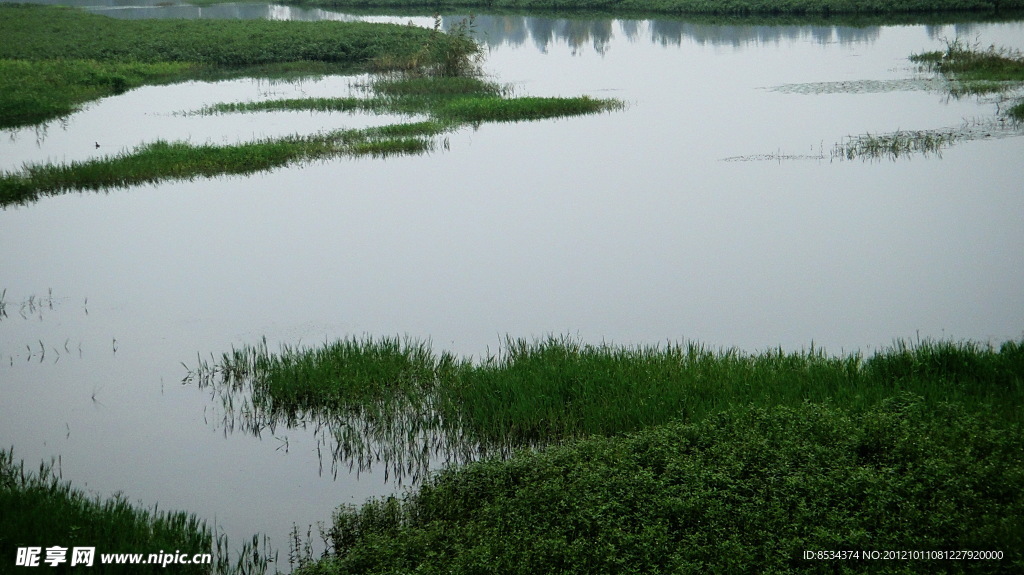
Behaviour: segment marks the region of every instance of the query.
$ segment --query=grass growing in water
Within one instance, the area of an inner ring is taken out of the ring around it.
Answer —
[[[828,402],[860,412],[899,392],[911,391],[931,404],[956,400],[971,410],[986,410],[1005,422],[1020,423],[1024,397],[1024,342],[1006,342],[999,349],[968,343],[922,341],[915,346],[899,343],[866,359],[858,354],[832,358],[819,350],[791,353],[779,350],[750,355],[735,350],[713,351],[694,343],[652,347],[625,348],[585,345],[567,338],[537,341],[509,340],[502,355],[476,363],[447,354],[435,355],[422,343],[366,340],[348,340],[316,349],[284,348],[275,355],[263,345],[234,351],[212,366],[201,366],[194,375],[235,388],[247,382],[262,411],[285,413],[313,409],[356,408],[379,401],[382,396],[368,396],[364,389],[387,390],[386,401],[429,406],[443,418],[449,430],[479,443],[520,446],[597,435],[613,436],[680,418],[694,422],[734,405],[799,406],[805,401]],[[389,351],[389,370],[368,371],[383,347]]]
[[[947,48],[943,51],[935,51],[912,55],[909,60],[923,65],[950,78],[965,81],[1004,82],[1024,82],[1024,56],[1020,52],[991,46],[982,51],[976,46],[970,46],[960,38],[947,42]]]
[[[1020,425],[1005,427],[993,419],[973,416],[958,405],[935,405],[909,393],[897,393],[860,414],[812,403],[727,410],[696,423],[672,422],[622,437],[595,438],[538,452],[523,452],[506,461],[488,460],[441,472],[414,493],[337,510],[332,533],[335,556],[299,570],[302,575],[397,573],[508,573],[512,574],[725,573],[862,572],[864,558],[850,561],[803,559],[803,551],[928,550],[1001,550],[1000,558],[971,561],[969,572],[1010,573],[1024,569],[1024,461],[1019,450],[1024,438]],[[917,558],[877,566],[882,574],[968,569],[950,561]]]
[[[981,51],[978,46],[970,46],[960,39],[947,42],[946,50],[913,55],[909,58],[927,69],[941,74],[951,82],[950,93],[955,96],[971,94],[1003,93],[1024,85],[1024,56],[1021,52],[993,46]],[[1007,116],[1018,122],[1024,121],[1024,100],[1018,97],[1016,102],[1007,109]]]
[[[57,60],[37,61],[0,59],[0,123],[0,127],[31,125],[74,113],[82,103],[113,94],[119,94],[137,86],[172,81],[186,77],[196,66],[190,63],[140,63],[102,62],[94,60]]]
[[[1019,52],[993,47],[983,50],[957,39],[947,42],[947,50],[929,52],[910,56],[910,60],[921,65],[925,69],[941,74],[947,83],[945,90],[953,97],[998,93],[1005,94],[1024,86],[1024,56]],[[1015,102],[1008,106],[1004,118],[1000,113],[992,122],[976,122],[954,129],[903,131],[878,135],[868,134],[849,138],[833,146],[832,159],[876,159],[884,157],[895,159],[915,154],[940,154],[942,149],[961,141],[1002,136],[1021,135],[1021,123],[1024,119],[1024,101],[1017,97]]]
[[[472,77],[418,76],[403,76],[386,76],[375,81],[368,87],[373,95],[367,98],[358,97],[290,99],[237,103],[220,103],[206,107],[194,113],[208,114],[292,110],[317,111],[361,111],[415,115],[425,114],[456,129],[462,124],[478,124],[486,122],[516,122],[590,114],[619,109],[625,105],[620,101],[587,97],[512,97],[510,87]]]
[[[335,557],[299,569],[303,575],[347,573],[666,573],[814,571],[817,565],[801,558],[804,550],[937,549],[1003,550],[1003,559],[971,563],[979,572],[1008,573],[1024,568],[1024,464],[1019,447],[1024,439],[1024,342],[1007,342],[998,348],[967,342],[899,342],[866,358],[858,354],[832,358],[817,350],[801,353],[712,351],[696,344],[623,348],[552,338],[538,342],[508,341],[501,355],[476,362],[433,353],[427,345],[413,341],[352,339],[314,349],[285,348],[273,355],[264,345],[235,351],[197,375],[251,393],[255,414],[280,413],[362,411],[382,420],[408,407],[437,433],[460,433],[466,443],[545,447],[443,470],[408,495],[338,509],[332,534]],[[885,572],[908,573],[949,564],[918,561],[888,565]],[[389,439],[399,442],[413,437],[400,432]]]
[[[358,22],[321,22],[205,20],[123,20],[100,16],[64,7],[0,4],[0,85],[0,128],[27,125],[66,115],[90,99],[120,93],[144,84],[223,75],[263,75],[272,71],[320,73],[367,65],[379,58],[409,59],[429,40],[438,52],[448,49],[449,37],[416,27]]]
[[[27,164],[21,172],[0,174],[0,205],[22,204],[37,200],[40,196],[56,194],[72,190],[123,187],[172,179],[189,179],[231,174],[247,174],[293,163],[331,157],[368,155],[377,157],[424,152],[432,147],[432,142],[425,137],[438,133],[441,127],[433,122],[340,131],[308,136],[297,136],[224,146],[159,141],[139,146],[132,151],[115,156],[67,164]]]
[[[230,561],[226,537],[211,530],[205,522],[188,513],[144,509],[132,504],[122,494],[105,500],[88,496],[61,478],[59,467],[43,463],[36,471],[26,470],[23,462],[15,461],[13,450],[0,451],[0,507],[4,512],[4,519],[0,524],[0,554],[7,568],[13,565],[17,547],[67,547],[66,562],[58,567],[57,572],[68,572],[89,567],[70,565],[72,547],[95,547],[93,569],[102,573],[166,573],[167,568],[159,564],[140,564],[128,565],[102,564],[101,554],[143,553],[145,561],[151,553],[185,553],[190,559],[196,554],[211,553],[214,563],[197,565],[174,564],[172,570],[181,573],[243,573],[252,574],[265,572],[270,556],[261,552],[257,544],[246,544],[235,562]],[[41,553],[40,566],[48,571],[53,568],[45,563],[46,550]]]

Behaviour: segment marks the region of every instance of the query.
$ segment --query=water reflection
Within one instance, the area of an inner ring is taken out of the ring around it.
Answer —
[[[733,47],[779,43],[783,41],[802,40],[822,45],[835,43],[846,45],[876,41],[885,23],[865,24],[863,20],[832,24],[810,19],[788,18],[783,21],[752,18],[728,19],[703,17],[636,19],[550,17],[515,14],[483,14],[474,16],[478,36],[488,47],[533,45],[544,54],[556,45],[566,45],[575,53],[589,47],[603,55],[618,37],[633,43],[643,42],[665,46],[677,46],[690,42],[702,45]],[[407,23],[428,27],[432,26],[432,19],[428,14],[363,15],[335,10],[259,3],[228,3],[199,6],[154,0],[30,0],[34,3],[75,6],[94,13],[125,19],[251,19],[313,21],[365,21]],[[925,24],[928,37],[933,39],[974,37],[985,23],[979,22]],[[448,30],[468,15],[463,14],[442,16],[443,28]]]
[[[506,456],[519,446],[480,441],[453,422],[444,420],[431,397],[416,400],[406,397],[329,409],[301,409],[276,405],[252,378],[233,373],[226,358],[222,364],[204,363],[187,375],[181,383],[195,386],[210,393],[211,408],[203,414],[206,423],[221,431],[225,437],[234,433],[243,433],[258,438],[269,436],[277,439],[279,450],[288,451],[289,445],[288,432],[312,433],[319,462],[319,474],[337,480],[341,472],[359,477],[363,473],[381,472],[385,482],[399,486],[419,484],[431,470],[467,463],[488,456]]]

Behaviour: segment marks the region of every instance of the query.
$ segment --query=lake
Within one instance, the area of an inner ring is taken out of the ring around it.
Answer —
[[[1020,130],[994,124],[999,97],[953,98],[906,58],[913,53],[941,49],[954,38],[1024,50],[1024,21],[925,26],[716,25],[684,20],[618,20],[479,15],[474,23],[488,49],[485,71],[524,94],[621,98],[628,108],[595,116],[516,124],[489,124],[448,135],[449,146],[422,156],[322,161],[250,176],[200,179],[98,193],[71,193],[0,211],[0,283],[6,315],[0,319],[0,435],[29,466],[58,455],[65,480],[104,497],[119,491],[143,505],[194,511],[239,541],[264,532],[286,557],[289,531],[329,520],[333,507],[406,488],[378,467],[362,471],[322,457],[323,437],[310,427],[234,434],[212,392],[181,382],[204,359],[266,339],[269,345],[313,345],[342,337],[406,336],[432,342],[434,348],[477,358],[498,352],[506,336],[532,338],[563,334],[588,342],[633,345],[695,340],[713,348],[801,350],[813,345],[835,354],[878,349],[897,339],[940,338],[998,343],[1024,335],[1024,142]],[[213,102],[346,93],[361,78],[329,77],[296,82],[240,80],[143,88],[103,100],[45,128],[4,131],[0,140],[0,169],[15,170],[25,162],[74,160],[109,154],[158,138],[217,143],[386,123],[395,118],[357,114],[268,113],[210,117],[180,115]],[[195,17],[363,19],[432,25],[424,16],[362,16],[268,5],[182,6],[84,2],[74,4],[119,17]],[[944,128],[964,131],[973,137],[934,154],[852,160],[832,157],[833,146],[852,136]]]

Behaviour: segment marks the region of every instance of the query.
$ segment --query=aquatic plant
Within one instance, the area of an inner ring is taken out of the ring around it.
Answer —
[[[916,153],[925,155],[932,154],[941,155],[941,150],[966,137],[966,133],[958,132],[954,130],[921,130],[919,131],[899,131],[889,134],[872,135],[868,134],[848,138],[836,144],[831,153],[831,159],[873,159],[888,158],[893,160]]]
[[[0,4],[0,105],[0,128],[28,125],[64,116],[74,111],[85,102],[147,84],[208,77],[255,76],[282,73],[338,73],[383,57],[408,58],[429,40],[437,51],[447,50],[448,36],[417,27],[359,22],[324,22],[205,20],[122,20],[91,14],[71,8],[39,5]]]
[[[429,36],[416,52],[409,54],[388,53],[370,60],[374,70],[387,72],[398,71],[411,74],[450,77],[469,77],[481,75],[481,64],[484,55],[483,48],[474,37],[474,17],[463,18],[455,23],[446,31],[442,31],[442,20],[440,15],[435,13],[433,27]]]
[[[0,59],[0,127],[14,127],[31,125],[71,114],[83,103],[105,96],[121,93],[141,85],[169,82],[185,78],[197,69],[196,65],[188,63],[141,63],[101,62],[93,60],[64,60],[42,61]]]
[[[1013,50],[992,45],[983,50],[976,44],[970,44],[959,38],[946,41],[946,49],[942,51],[935,51],[912,55],[910,59],[926,69],[940,74],[949,81],[948,91],[952,96],[973,95],[1012,92],[1024,86],[1024,55],[1018,50]],[[1018,94],[1007,110],[1007,116],[1016,121],[1024,120],[1024,102]]]
[[[439,357],[423,342],[392,339],[343,340],[317,348],[284,347],[274,354],[264,344],[240,349],[191,369],[186,379],[214,392],[225,406],[225,429],[239,424],[254,434],[277,425],[324,427],[323,443],[332,455],[362,469],[374,463],[401,463],[388,471],[400,476],[403,464],[420,476],[432,458],[454,462],[470,461],[488,453],[507,454],[524,447],[541,446],[593,435],[613,436],[676,420],[697,421],[738,405],[799,406],[805,401],[828,402],[854,412],[866,411],[899,391],[913,391],[930,404],[958,400],[968,409],[986,411],[1006,423],[1020,423],[1024,386],[1024,342],[1008,342],[997,348],[970,343],[921,341],[912,346],[900,341],[866,359],[859,354],[831,357],[818,350],[790,353],[777,350],[748,355],[734,349],[714,351],[694,343],[649,347],[593,346],[563,337],[531,342],[508,339],[500,354],[475,363],[443,352]]]
[[[16,461],[13,448],[0,451],[0,506],[4,511],[4,519],[0,524],[0,553],[8,569],[12,566],[18,547],[61,546],[69,551],[76,546],[95,548],[93,569],[103,573],[165,573],[168,569],[160,564],[100,564],[103,554],[143,554],[146,560],[150,553],[179,552],[191,557],[195,554],[211,553],[212,564],[174,564],[173,569],[181,573],[212,573],[248,575],[265,573],[269,564],[277,559],[264,540],[262,546],[258,536],[244,545],[232,560],[226,536],[193,514],[159,509],[157,505],[147,509],[132,503],[122,493],[106,499],[88,495],[62,478],[59,458],[49,463],[44,462],[34,471],[26,469],[24,461]],[[74,572],[69,560],[56,568],[57,572]],[[41,561],[44,569],[53,569]]]
[[[910,60],[949,77],[965,80],[1012,81],[1024,82],[1024,54],[1018,51],[991,45],[983,50],[976,44],[969,44],[961,38],[946,41],[946,50],[927,52],[910,56]]]
[[[941,155],[942,150],[958,142],[995,137],[1024,135],[1020,121],[1024,116],[1024,102],[1019,101],[1009,106],[1003,117],[998,110],[995,120],[966,122],[958,128],[898,131],[887,134],[851,136],[835,144],[831,152],[831,159],[871,159],[888,158],[893,160],[915,154],[926,155]],[[995,93],[1011,93],[1024,84],[1024,55],[1016,51],[991,46],[985,50],[967,44],[958,38],[948,42],[945,50],[912,55],[909,59],[938,74],[947,81],[942,88],[952,97]]]

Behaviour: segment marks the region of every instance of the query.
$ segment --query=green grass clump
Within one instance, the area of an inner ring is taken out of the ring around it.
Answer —
[[[348,155],[352,156],[369,155],[377,157],[392,155],[421,153],[431,148],[433,144],[422,136],[437,134],[437,124],[426,122],[388,131],[385,127],[360,130],[344,130],[308,136],[296,136],[223,146],[157,141],[115,156],[65,164],[28,164],[21,171],[0,173],[0,205],[24,204],[46,196],[73,190],[115,188],[174,179],[181,180],[232,174],[248,174],[298,162]]]
[[[1012,118],[1020,122],[1024,122],[1024,99],[1009,108],[1007,114]]]
[[[1024,55],[1018,52],[992,46],[983,50],[968,45],[960,39],[948,41],[946,50],[929,52],[910,56],[911,60],[952,78],[962,80],[998,82],[1024,82]]]
[[[625,103],[612,99],[599,99],[588,97],[511,97],[512,88],[473,77],[420,76],[389,76],[374,81],[369,88],[373,95],[369,97],[287,99],[238,103],[219,103],[197,110],[196,114],[211,114],[286,110],[323,111],[362,111],[414,115],[428,115],[457,129],[457,124],[478,124],[486,122],[516,122],[599,113],[623,108]]]
[[[0,452],[0,507],[3,511],[3,519],[0,523],[0,556],[4,563],[4,570],[14,569],[16,549],[20,547],[49,547],[55,545],[68,548],[68,562],[55,569],[41,561],[47,557],[43,551],[38,569],[63,573],[90,569],[86,567],[70,567],[71,549],[76,546],[96,548],[93,570],[102,573],[163,573],[168,570],[158,565],[100,565],[100,553],[151,553],[180,551],[189,555],[213,552],[214,535],[204,522],[187,513],[143,509],[131,504],[124,496],[116,496],[107,500],[91,497],[62,480],[54,466],[43,464],[34,472],[26,470],[23,462],[15,462],[12,450]],[[210,573],[212,565],[173,565],[173,571],[183,573]]]
[[[291,136],[223,146],[157,141],[114,156],[64,164],[30,164],[15,172],[0,172],[0,205],[24,204],[45,196],[73,190],[113,188],[176,179],[252,173],[300,162],[349,155],[383,156],[422,153],[434,147],[430,137],[455,130],[465,124],[489,121],[517,121],[592,113],[622,107],[619,101],[587,98],[505,98],[509,88],[473,77],[403,75],[378,78],[368,86],[370,97],[296,99],[216,104],[194,112],[201,114],[291,110],[346,111],[358,110],[409,115],[427,115],[428,120],[357,130],[344,130],[307,136]]]
[[[927,69],[942,74],[950,81],[950,91],[952,95],[1001,93],[1018,88],[1024,83],[1024,54],[1018,51],[990,46],[984,50],[969,45],[959,39],[947,42],[946,50],[913,55],[909,58]],[[1011,118],[1018,121],[1024,120],[1024,101],[1019,98],[1017,102],[1008,108],[1007,115]]]
[[[829,402],[860,413],[901,392],[914,392],[931,405],[951,400],[1009,423],[1020,424],[1024,405],[1024,343],[1009,341],[997,349],[968,342],[921,342],[913,347],[901,342],[866,359],[857,354],[832,358],[818,350],[790,353],[779,350],[750,355],[735,350],[713,351],[693,343],[651,347],[588,346],[564,337],[539,341],[509,340],[502,355],[476,363],[444,353],[439,357],[422,344],[385,342],[397,357],[417,357],[387,364],[391,366],[376,381],[387,381],[396,405],[429,405],[432,412],[420,414],[426,421],[440,415],[448,433],[475,444],[498,446],[539,445],[593,435],[613,436],[676,420],[698,421],[733,406],[752,404],[759,407],[798,406],[806,401]],[[346,341],[315,349],[285,348],[271,355],[264,346],[250,347],[224,356],[219,364],[198,370],[208,379],[218,374],[230,388],[241,389],[245,382],[264,410],[279,413],[371,404],[377,397],[368,395],[360,382],[378,360],[378,341]]]
[[[904,573],[937,572],[1015,573],[1024,568],[1024,460],[1019,449],[1024,439],[1020,425],[1004,427],[991,418],[973,416],[958,405],[933,405],[912,394],[899,393],[861,414],[810,402],[791,407],[749,407],[727,410],[697,423],[670,422],[623,437],[590,439],[537,452],[523,452],[506,461],[488,460],[442,471],[414,493],[338,509],[332,532],[335,556],[300,569],[300,575],[396,573],[608,574],[695,573],[864,573]],[[950,550],[1002,550],[1002,560],[971,561],[901,560],[804,560],[803,551]]]
[[[629,348],[583,345],[564,338],[537,342],[509,341],[504,356],[458,373],[458,379],[445,386],[448,411],[476,436],[492,441],[509,440],[519,444],[593,435],[615,435],[680,418],[696,421],[730,406],[751,403],[765,408],[777,405],[798,406],[804,401],[829,401],[857,410],[865,410],[897,392],[909,390],[933,402],[955,400],[977,409],[994,409],[1009,421],[1020,421],[1024,397],[1024,349],[1017,342],[1008,342],[998,350],[970,343],[924,342],[912,347],[901,342],[865,360],[858,354],[832,358],[819,351],[786,353],[779,350],[750,355],[734,350],[716,352],[695,344]]]
[[[13,127],[31,125],[73,113],[83,103],[113,94],[118,94],[142,85],[174,81],[185,77],[197,67],[190,63],[140,63],[102,62],[94,60],[57,60],[37,61],[2,59],[0,65],[0,126]]]
[[[533,97],[503,98],[464,98],[452,99],[442,104],[435,113],[441,118],[468,123],[493,122],[514,122],[589,114],[620,108],[624,105],[620,101],[599,99],[584,96],[575,98]]]
[[[270,410],[283,409],[290,412],[338,409],[358,409],[359,406],[427,392],[435,386],[438,373],[443,373],[456,363],[450,353],[436,357],[427,343],[385,337],[378,339],[345,339],[317,348],[298,349],[284,345],[276,355],[269,352],[264,341],[260,346],[235,350],[224,356],[219,367],[226,379],[237,387],[248,381],[260,382],[253,389],[254,403]]]
[[[366,68],[379,58],[409,59],[429,42],[435,52],[448,54],[466,41],[417,27],[359,22],[237,21],[229,20],[122,20],[91,14],[72,8],[34,5],[0,4],[0,119],[0,128],[29,125],[65,116],[89,100],[120,93],[141,85],[187,79],[241,75],[332,73],[355,67]],[[430,54],[422,59],[425,65],[430,63]]]

